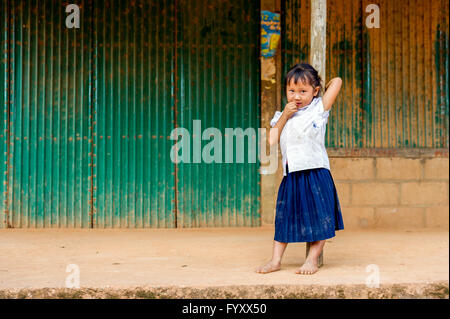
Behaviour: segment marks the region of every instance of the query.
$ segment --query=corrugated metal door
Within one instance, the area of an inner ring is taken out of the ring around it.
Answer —
[[[221,164],[190,163],[174,165],[169,156],[174,141],[169,139],[172,128],[183,127],[193,134],[193,119],[201,119],[203,128],[215,127],[224,132],[224,127],[258,127],[259,120],[258,103],[258,61],[259,7],[242,2],[231,5],[226,2],[206,1],[153,1],[137,1],[127,5],[106,1],[95,1],[95,68],[94,175],[94,227],[182,227],[259,225],[259,189],[257,164]],[[235,23],[243,18],[248,25]]]
[[[123,1],[95,0],[94,5],[94,93],[94,206],[93,219],[94,227],[175,227],[175,168],[169,156],[171,146],[170,133],[174,126],[174,1]]]
[[[217,127],[224,135],[224,127],[257,129],[259,122],[259,5],[241,1],[232,5],[226,2],[206,1],[86,1],[78,3],[81,14],[79,29],[68,29],[65,24],[67,3],[52,0],[42,1],[16,1],[10,0],[11,29],[7,32],[2,18],[2,49],[7,45],[7,36],[11,37],[11,57],[4,57],[11,66],[9,74],[4,63],[0,74],[10,88],[2,84],[2,133],[9,133],[11,140],[9,153],[10,163],[8,175],[3,174],[2,196],[7,195],[8,208],[2,200],[2,211],[9,211],[9,227],[169,227],[224,226],[259,226],[259,186],[258,163],[241,163],[217,164],[180,164],[178,172],[169,155],[174,142],[169,136],[175,127],[184,127],[192,132],[192,120],[201,118],[203,127]],[[8,160],[7,135],[3,135],[1,170],[6,173]],[[7,99],[11,100],[10,121],[8,121]],[[1,10],[5,18],[8,10]]]
[[[237,139],[229,136],[231,143],[226,144],[225,128],[254,129],[256,134],[260,121],[259,94],[259,56],[260,10],[259,1],[216,1],[185,0],[177,2],[177,65],[177,94],[176,113],[177,127],[186,128],[191,134],[190,163],[179,163],[177,169],[177,181],[178,227],[245,226],[260,226],[260,212],[259,207],[260,187],[257,157],[254,163],[247,153],[248,148],[254,149],[256,155],[256,135],[245,140],[245,157],[242,163],[237,162]],[[217,162],[205,163],[202,153],[213,138],[204,129],[215,128],[221,133],[222,153]],[[232,163],[226,163],[226,153],[232,151]],[[194,120],[199,120],[199,132],[194,130]],[[200,147],[195,148],[197,142]]]
[[[88,227],[90,223],[89,208],[90,145],[89,112],[90,29],[88,17],[84,16],[85,8],[85,1],[78,1],[81,8],[81,27],[70,29],[65,27],[65,5],[59,1],[11,1],[10,6],[11,29],[10,86],[10,141],[9,194],[9,218],[8,222],[10,227]]]

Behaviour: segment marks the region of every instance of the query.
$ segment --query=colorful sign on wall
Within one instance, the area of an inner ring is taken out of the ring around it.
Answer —
[[[280,23],[280,14],[267,11],[261,11],[261,55],[264,57],[272,57],[275,55],[278,44],[280,37],[281,30]]]

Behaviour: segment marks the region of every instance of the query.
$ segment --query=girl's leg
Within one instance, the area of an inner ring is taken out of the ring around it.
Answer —
[[[279,270],[281,269],[281,260],[284,252],[287,245],[287,243],[285,243],[279,242],[274,240],[273,247],[273,253],[272,258],[268,263],[263,266],[258,267],[255,272],[262,273],[267,273]]]
[[[318,259],[322,251],[325,244],[326,240],[319,240],[321,241],[317,241],[311,242],[311,244],[310,249],[307,257],[304,263],[295,273],[300,274],[314,274],[318,269]]]

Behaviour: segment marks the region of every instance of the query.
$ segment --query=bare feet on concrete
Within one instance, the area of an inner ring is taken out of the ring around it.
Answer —
[[[310,275],[316,273],[318,270],[318,263],[317,258],[314,262],[314,260],[309,260],[307,259],[303,265],[297,270],[294,272],[297,274]]]
[[[258,267],[255,271],[258,273],[264,274],[280,270],[281,268],[281,263],[276,263],[272,261],[269,261],[268,263],[262,266]]]
[[[320,253],[322,252],[325,242],[325,240],[319,240],[321,241],[317,241],[311,242],[311,244],[308,255],[304,263],[299,269],[294,272],[297,274],[310,275],[316,273],[318,270],[318,265]]]

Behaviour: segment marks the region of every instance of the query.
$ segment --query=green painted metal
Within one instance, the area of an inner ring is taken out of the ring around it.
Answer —
[[[354,149],[357,148],[448,148],[449,135],[448,70],[448,37],[449,33],[448,2],[443,0],[432,1],[410,0],[391,1],[387,0],[327,0],[327,44],[326,75],[327,79],[338,76],[343,79],[343,88],[330,114],[325,144],[329,147]],[[291,24],[287,22],[282,38],[284,48],[299,41],[298,47],[302,47],[309,43],[307,38],[293,31],[301,28],[293,19]],[[365,10],[368,5],[375,3],[380,7],[380,28],[367,28],[365,22],[368,14]],[[285,61],[282,69],[286,71],[293,63],[304,59],[304,53],[297,53],[293,62],[291,53],[286,50],[283,56]],[[294,12],[307,5],[310,0],[287,0],[285,6]],[[286,12],[286,18],[292,13]]]
[[[0,4],[0,70],[0,150],[0,228],[4,228],[8,227],[7,222],[7,191],[8,187],[7,182],[7,171],[8,149],[8,126],[9,122],[8,115],[8,63],[9,59],[8,54],[8,1],[1,1]]]
[[[11,142],[3,145],[1,169],[3,173],[2,195],[7,194],[8,207],[2,202],[3,219],[9,209],[10,227],[161,227],[260,226],[258,163],[200,164],[176,164],[170,160],[170,151],[175,142],[169,138],[174,127],[185,127],[192,133],[192,119],[202,119],[202,128],[215,127],[225,133],[225,128],[254,128],[256,133],[259,126],[259,5],[242,1],[233,3],[210,1],[98,1],[86,0],[79,2],[81,28],[68,30],[65,25],[67,4],[55,0],[35,1],[9,0],[11,15],[11,29],[7,31],[5,24],[1,24],[1,46],[5,48],[7,36],[11,37],[11,57],[2,55],[7,64],[2,64],[1,72],[2,82],[2,133],[9,133]],[[12,100],[8,123],[7,99]],[[11,88],[4,86],[10,76]],[[7,136],[2,134],[2,142],[7,142]],[[9,151],[10,165],[6,167]],[[10,73],[5,69],[11,64]]]
[[[259,161],[252,163],[246,152],[244,163],[237,163],[236,152],[236,141],[226,144],[225,128],[254,129],[256,134],[260,124],[259,89],[260,76],[259,63],[260,8],[259,1],[238,0],[234,1],[192,1],[185,0],[176,2],[177,18],[177,94],[176,113],[177,127],[186,128],[191,134],[191,163],[179,163],[177,167],[177,181],[178,227],[249,226],[260,226],[260,209],[259,202],[260,192]],[[203,131],[208,128],[217,128],[222,136],[223,151],[220,162],[205,163],[201,153],[193,153],[195,141],[199,142],[201,152],[213,139],[204,135],[205,140],[201,140]],[[193,120],[200,120],[201,128],[200,132],[194,132]],[[233,163],[226,163],[226,152],[233,150]],[[245,145],[245,153],[251,145],[246,138]],[[252,142],[257,140],[256,135]]]
[[[94,178],[94,227],[182,227],[259,225],[259,203],[258,163],[229,164],[181,163],[176,166],[170,159],[170,151],[174,141],[168,140],[174,126],[185,128],[193,134],[192,119],[201,119],[203,128],[215,127],[223,131],[224,127],[258,127],[259,120],[258,103],[258,58],[259,8],[254,6],[249,7],[243,2],[236,6],[210,1],[187,2],[181,1],[135,2],[127,6],[100,1],[95,3],[95,46],[95,89]],[[243,18],[254,28],[229,28],[233,23]]]
[[[174,127],[174,15],[175,9],[173,1],[121,1],[95,0],[94,5],[94,108],[94,193],[93,227],[156,227],[171,228],[175,227],[175,165],[170,159],[170,149],[173,143],[169,138],[171,131]]]
[[[330,116],[326,139],[327,146],[333,147],[361,148],[366,146],[363,139],[366,131],[366,115],[370,116],[370,106],[367,102],[367,96],[371,93],[370,82],[367,77],[370,67],[366,64],[369,51],[367,41],[362,41],[367,38],[366,28],[362,27],[364,18],[358,1],[349,2],[349,7],[331,0],[328,4],[327,26],[329,22],[331,27],[327,27],[327,39],[326,47],[327,51],[326,70],[327,79],[340,75],[344,83],[339,96],[334,105]]]
[[[11,0],[11,59],[11,85],[10,142],[9,192],[8,197],[11,227],[88,227],[90,223],[89,190],[89,142],[90,138],[89,123],[89,70],[90,36],[89,20],[84,14],[86,10],[81,10],[81,29],[67,29],[64,23],[67,15],[63,3],[55,0],[37,1],[19,1]],[[87,1],[81,1],[77,3],[84,9]]]
[[[362,40],[367,38],[366,29],[363,25],[364,18],[362,14],[360,0],[349,2],[347,7],[342,2],[330,1],[327,5],[328,10],[327,19],[327,38],[326,49],[327,53],[326,72],[327,81],[333,77],[338,76],[342,78],[344,84],[330,114],[329,123],[327,130],[326,141],[328,147],[359,148],[366,147],[365,143],[367,116],[370,116],[371,108],[367,98],[371,94],[370,79],[367,75],[370,71],[370,67],[367,63],[367,57],[370,53],[368,42]]]

